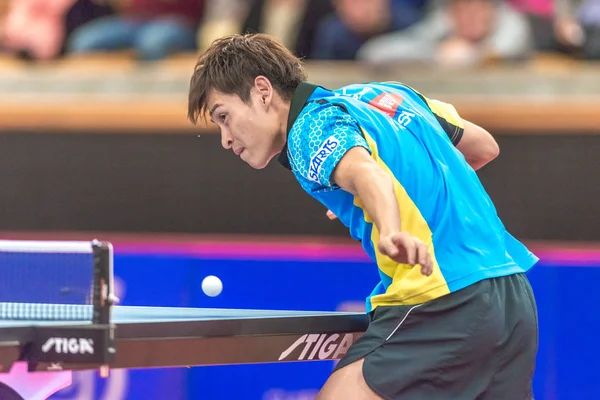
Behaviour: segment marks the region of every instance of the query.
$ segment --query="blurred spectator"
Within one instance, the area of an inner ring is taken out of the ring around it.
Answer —
[[[197,37],[198,48],[200,52],[204,52],[214,40],[229,35],[241,33],[243,21],[246,18],[250,8],[250,0],[211,0],[207,1],[203,20],[198,30]]]
[[[66,40],[69,35],[76,27],[89,21],[99,16],[106,15],[111,12],[108,6],[97,4],[92,0],[12,0],[7,3],[6,15],[0,22],[0,42],[5,50],[23,56],[28,59],[45,60],[53,59],[64,53]]]
[[[104,52],[123,50],[134,50],[138,58],[142,60],[157,60],[162,59],[175,52],[182,51],[194,51],[196,47],[196,32],[204,11],[204,1],[200,0],[117,0],[118,15],[97,19],[77,29],[72,35],[69,41],[69,51],[73,53]]]
[[[332,60],[353,60],[361,46],[368,40],[379,35],[402,30],[412,25],[421,19],[426,0],[334,0],[336,14],[322,22],[318,33],[315,45],[314,58]]]
[[[556,43],[553,37],[554,4],[554,0],[506,0],[509,4],[524,15],[528,19],[532,33],[533,45],[536,50],[548,50],[556,48]]]
[[[216,38],[236,33],[264,33],[269,34],[277,38],[299,57],[308,58],[312,55],[319,24],[325,17],[333,14],[334,10],[331,0],[214,0],[207,4],[206,16],[199,33],[200,51],[204,51]]]
[[[322,22],[334,14],[335,10],[331,0],[308,0],[306,10],[301,24],[296,44],[295,52],[298,56],[309,59],[316,53],[316,47],[320,42],[321,38],[319,38],[319,28]]]
[[[555,0],[555,16],[552,26],[552,32],[549,32],[549,37],[554,39],[556,49],[564,51],[565,50],[577,53],[584,59],[591,59],[595,60],[600,59],[600,0]]]
[[[322,40],[322,38],[317,39],[319,24],[326,17],[334,13],[333,1],[327,0],[252,0],[252,7],[243,27],[243,32],[257,32],[270,34],[276,37],[298,56],[310,59],[318,40]]]
[[[69,10],[66,16],[65,24],[66,38],[68,39],[77,28],[93,20],[111,15],[113,15],[115,10],[110,3],[105,0],[76,0],[73,5]],[[67,43],[65,41],[63,50],[66,50]]]
[[[408,30],[373,39],[362,48],[359,54],[359,59],[374,63],[388,63],[406,61],[424,62],[444,66],[463,66],[474,65],[490,59],[499,60],[513,60],[525,58],[532,52],[532,41],[530,28],[525,17],[503,1],[499,0],[451,0],[437,4],[423,21]]]
[[[267,34],[275,37],[291,50],[295,51],[296,40],[307,4],[307,0],[252,0],[249,13],[242,27],[243,32],[258,32]]]
[[[62,17],[74,1],[70,0],[57,0],[53,1],[35,0],[12,0],[9,5],[7,14],[2,23],[1,39],[4,48],[13,52],[27,54],[30,58],[43,59],[50,59],[58,55],[65,36],[63,21]]]

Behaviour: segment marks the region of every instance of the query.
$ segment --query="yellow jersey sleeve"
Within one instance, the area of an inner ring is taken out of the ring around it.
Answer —
[[[436,118],[450,139],[455,147],[459,142],[464,132],[464,126],[462,118],[461,118],[453,105],[440,101],[422,96],[429,108]]]
[[[401,84],[419,96],[426,104],[429,109],[435,117],[455,147],[460,141],[464,132],[464,124],[462,119],[453,105],[434,99],[428,98],[412,87],[407,85]]]

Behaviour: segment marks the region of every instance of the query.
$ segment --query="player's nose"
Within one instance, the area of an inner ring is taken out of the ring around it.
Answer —
[[[233,143],[233,139],[231,135],[225,130],[222,129],[221,131],[221,135],[222,145],[225,149],[231,149]]]

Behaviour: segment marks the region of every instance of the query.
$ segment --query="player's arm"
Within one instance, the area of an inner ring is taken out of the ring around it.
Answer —
[[[432,272],[433,262],[426,245],[420,240],[401,230],[401,225],[399,209],[392,178],[378,165],[365,148],[361,147],[353,147],[346,152],[333,171],[331,180],[341,188],[360,198],[367,212],[371,217],[380,235],[380,241],[378,245],[380,252],[396,261],[413,265],[420,264],[422,273],[429,276]]]
[[[367,150],[361,147],[354,147],[347,151],[337,165],[332,174],[332,181],[346,191],[360,198],[379,231],[381,237],[401,230],[399,211],[392,178],[382,169],[370,155]]]
[[[474,170],[478,170],[499,156],[499,146],[491,134],[483,128],[475,124],[463,119],[463,132],[462,136],[456,145],[457,149],[462,153],[468,163]]]
[[[420,264],[422,273],[429,276],[432,272],[433,262],[426,245],[419,239],[401,231],[400,212],[393,181],[371,156],[370,149],[355,119],[339,107],[328,103],[313,103],[308,110],[310,118],[303,118],[294,125],[288,136],[288,152],[290,156],[290,164],[306,190],[310,192],[330,188],[341,189],[359,198],[363,204],[365,211],[372,219],[380,237],[377,246],[380,253],[399,263],[413,265]]]
[[[453,105],[436,100],[427,98],[421,95],[453,144],[463,155],[471,167],[476,171],[493,160],[499,155],[499,147],[495,140],[489,132],[483,128],[475,124],[460,117]]]

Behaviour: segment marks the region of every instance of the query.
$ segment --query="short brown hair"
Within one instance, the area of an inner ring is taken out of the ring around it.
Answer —
[[[279,95],[285,100],[290,100],[297,86],[306,79],[304,68],[300,60],[274,38],[264,34],[238,34],[221,38],[214,41],[206,52],[200,56],[196,64],[190,83],[188,106],[188,118],[195,125],[200,115],[206,115],[208,93],[213,89],[226,94],[236,94],[247,104],[249,100],[251,89],[257,76],[265,76],[271,83]]]

